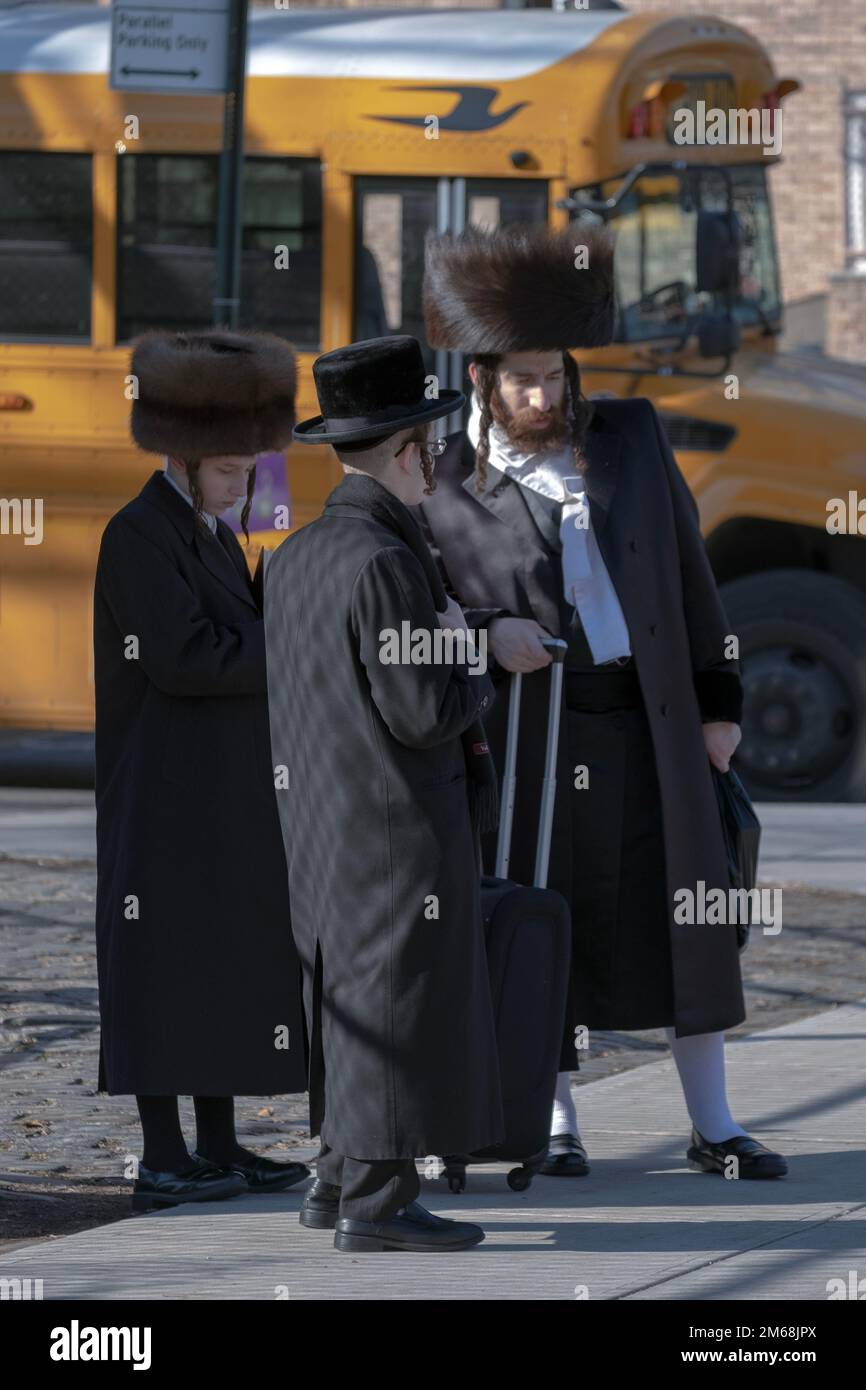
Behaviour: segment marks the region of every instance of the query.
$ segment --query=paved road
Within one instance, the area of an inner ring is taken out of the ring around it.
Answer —
[[[795,883],[818,888],[829,888],[866,895],[866,805],[760,803],[757,808],[764,828],[760,869],[762,882]],[[0,788],[0,855],[27,858],[95,860],[95,811],[91,792]]]
[[[95,862],[95,808],[93,792],[39,789],[0,788],[0,857],[38,860]]]
[[[760,874],[763,881],[804,884],[814,887],[866,894],[866,805],[816,803],[812,804],[762,803],[757,808],[763,828]]]

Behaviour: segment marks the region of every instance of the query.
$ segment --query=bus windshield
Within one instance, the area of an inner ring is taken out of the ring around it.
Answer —
[[[605,217],[616,233],[616,275],[618,310],[617,342],[636,342],[684,333],[703,315],[725,310],[724,296],[696,292],[696,251],[697,213],[702,210],[722,212],[732,208],[739,220],[741,243],[740,265],[741,284],[732,304],[733,316],[741,326],[759,325],[774,329],[780,324],[780,290],[765,167],[752,166],[692,167],[680,170],[655,168],[640,176]],[[616,197],[622,178],[572,190],[578,204],[584,197],[597,201]],[[575,214],[578,222],[603,220],[597,212],[582,209]]]

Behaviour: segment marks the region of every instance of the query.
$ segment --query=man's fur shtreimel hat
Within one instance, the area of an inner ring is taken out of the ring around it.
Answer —
[[[147,332],[134,341],[130,370],[137,383],[137,397],[132,404],[131,431],[135,442],[145,451],[188,459],[222,455],[250,455],[283,448],[290,442],[295,418],[296,360],[292,345],[276,335],[215,329],[198,332]]]
[[[612,233],[606,226],[573,224],[555,231],[544,224],[513,224],[487,231],[471,226],[459,234],[428,232],[425,242],[425,270],[423,297],[426,337],[432,347],[474,353],[499,353],[599,347],[611,341],[614,328],[614,258]]]

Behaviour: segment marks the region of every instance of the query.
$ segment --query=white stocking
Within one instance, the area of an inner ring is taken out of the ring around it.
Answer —
[[[576,1114],[570,1086],[570,1072],[562,1071],[557,1074],[557,1081],[553,1105],[551,1124],[551,1135],[569,1133],[580,1139],[577,1123]]]
[[[677,1066],[688,1111],[694,1126],[707,1141],[717,1143],[747,1132],[734,1121],[728,1106],[725,1078],[724,1033],[719,1032],[676,1038],[674,1028],[664,1029]]]

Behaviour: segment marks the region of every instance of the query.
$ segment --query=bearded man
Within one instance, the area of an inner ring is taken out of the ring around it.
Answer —
[[[728,890],[728,867],[710,766],[725,771],[740,738],[742,688],[730,633],[700,533],[697,508],[650,401],[642,399],[589,401],[581,394],[579,370],[568,349],[600,347],[612,337],[614,317],[613,244],[608,229],[575,224],[559,231],[536,225],[427,235],[424,290],[425,328],[430,346],[469,353],[473,397],[467,428],[450,436],[437,468],[437,489],[420,507],[430,547],[470,626],[487,628],[493,681],[515,670],[524,673],[510,874],[517,882],[530,882],[543,767],[549,655],[540,640],[549,634],[567,640],[549,881],[571,904],[573,926],[571,974],[548,1156],[542,1172],[573,1177],[590,1171],[570,1090],[570,1074],[587,1031],[664,1029],[675,1057],[693,1129],[687,1156],[691,1166],[719,1174],[735,1158],[740,1178],[778,1177],[787,1171],[784,1159],[751,1138],[730,1112],[725,1088],[724,1032],[745,1018],[735,923],[683,922],[678,891]],[[489,742],[501,774],[508,701],[499,698],[487,719]],[[496,844],[486,836],[484,866],[492,873]]]

